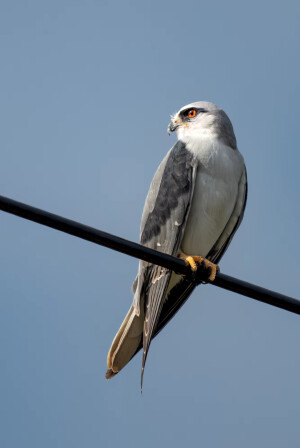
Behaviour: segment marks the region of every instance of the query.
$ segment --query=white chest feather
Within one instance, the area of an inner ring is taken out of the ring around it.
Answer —
[[[214,138],[209,137],[200,141],[193,140],[193,145],[190,140],[187,144],[187,148],[196,155],[198,162],[198,168],[195,183],[192,202],[181,245],[180,251],[192,255],[200,255],[205,257],[221,235],[233,211],[237,198],[239,181],[242,173],[243,165],[243,159],[239,152],[228,147],[218,140]]]

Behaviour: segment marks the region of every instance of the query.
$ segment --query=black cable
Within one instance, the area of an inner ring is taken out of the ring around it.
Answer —
[[[88,226],[28,205],[16,201],[6,197],[0,196],[0,210],[10,213],[15,215],[61,231],[109,248],[148,262],[165,267],[178,273],[187,275],[190,274],[190,268],[186,265],[184,261],[174,257],[145,247],[141,245],[121,238]],[[300,315],[300,300],[295,299],[261,287],[243,281],[218,272],[215,280],[211,284],[251,298]]]

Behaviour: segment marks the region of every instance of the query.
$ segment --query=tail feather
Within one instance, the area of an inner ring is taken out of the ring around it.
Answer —
[[[130,360],[136,352],[142,341],[144,317],[143,307],[141,307],[141,311],[138,316],[133,306],[132,305],[113,341],[107,357],[107,365],[108,369],[105,376],[107,380],[116,375]]]

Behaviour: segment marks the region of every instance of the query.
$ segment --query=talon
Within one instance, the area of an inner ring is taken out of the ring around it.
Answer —
[[[212,282],[214,281],[216,277],[217,271],[219,271],[219,266],[213,263],[208,260],[205,259],[204,261],[206,268],[206,269],[210,268],[210,272],[208,278],[209,281]]]
[[[200,256],[187,256],[184,254],[180,254],[180,258],[184,259],[184,260],[188,266],[189,265],[194,274],[198,269],[198,267],[204,268],[204,272],[203,273],[205,277],[206,277],[208,281],[212,282],[214,281],[216,277],[217,271],[219,271],[219,266],[204,258]]]
[[[205,265],[205,267],[207,274],[208,278],[211,276],[212,272],[212,267],[210,266],[206,267]]]
[[[190,256],[187,256],[185,259],[186,264],[190,266],[192,271],[194,272],[197,271],[197,265],[195,260],[194,257]]]

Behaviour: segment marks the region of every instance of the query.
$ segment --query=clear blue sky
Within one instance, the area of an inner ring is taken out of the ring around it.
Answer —
[[[157,165],[176,139],[166,133],[170,114],[191,101],[209,100],[224,108],[231,119],[247,165],[249,182],[249,199],[244,221],[220,266],[223,272],[299,298],[300,207],[299,202],[300,5],[298,1],[99,1],[2,1],[0,8],[0,123],[0,193],[138,242],[140,218],[147,190]],[[4,448],[68,448],[182,446],[245,448],[297,448],[300,436],[300,335],[299,316],[208,286],[200,287],[151,346],[144,378],[144,394],[139,391],[141,356],[137,356],[119,376],[108,382],[104,379],[107,350],[131,302],[131,284],[136,274],[137,260],[13,216],[0,213],[0,446]]]

